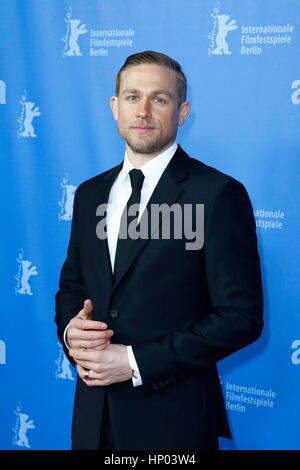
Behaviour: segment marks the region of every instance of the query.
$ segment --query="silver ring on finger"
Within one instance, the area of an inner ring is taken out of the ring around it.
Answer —
[[[84,373],[83,375],[84,379],[88,380],[90,377],[89,376],[89,372],[90,372],[87,368],[86,370],[85,368]]]

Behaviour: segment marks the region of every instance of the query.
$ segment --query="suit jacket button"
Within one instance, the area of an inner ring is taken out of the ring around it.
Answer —
[[[170,379],[168,379],[164,382],[168,385],[172,383],[172,380]]]
[[[120,315],[119,314],[118,310],[116,310],[112,309],[111,311],[110,309],[109,316],[112,318],[116,318]]]

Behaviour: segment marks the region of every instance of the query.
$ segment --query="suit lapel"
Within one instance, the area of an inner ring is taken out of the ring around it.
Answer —
[[[140,225],[143,226],[143,221],[146,216],[146,211],[150,212],[152,204],[153,205],[167,204],[169,207],[177,201],[182,191],[182,189],[178,183],[186,178],[187,172],[189,165],[189,158],[179,145],[176,152],[163,173],[147,204],[146,209],[141,218]],[[138,254],[139,254],[149,241],[149,239],[138,238],[137,240],[129,240],[128,247],[129,252],[127,262],[120,271],[118,278],[115,278],[115,282],[113,288],[113,292],[128,270],[133,263]],[[161,224],[162,220],[155,225],[151,224],[151,234],[155,233]]]
[[[104,240],[100,239],[96,235],[96,247],[97,253],[95,254],[95,258],[99,267],[101,271],[102,276],[101,276],[104,280],[107,287],[107,292],[110,292],[113,287],[113,276],[108,245],[107,236]],[[122,163],[116,167],[109,172],[104,176],[104,180],[96,194],[95,203],[95,215],[96,213],[96,208],[101,204],[107,204],[108,202],[109,195],[112,185],[122,168]],[[102,216],[97,216],[96,225],[104,218],[106,214]]]

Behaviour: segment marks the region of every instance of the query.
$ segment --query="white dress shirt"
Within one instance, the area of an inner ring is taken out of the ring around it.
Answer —
[[[121,217],[125,207],[130,197],[132,189],[129,174],[130,171],[135,168],[129,159],[125,151],[123,166],[111,188],[108,200],[107,211],[107,238],[112,270],[114,265]],[[163,172],[177,150],[178,145],[175,141],[169,148],[146,163],[140,168],[144,175],[143,185],[141,191],[141,198],[139,210],[138,222]],[[142,380],[139,371],[131,346],[127,346],[128,359],[131,367],[135,374],[132,378],[133,386],[137,386],[142,384]],[[67,325],[64,335],[64,339],[67,346],[66,337]]]

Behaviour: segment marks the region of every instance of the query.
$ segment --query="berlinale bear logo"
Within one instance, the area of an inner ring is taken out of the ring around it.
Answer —
[[[60,221],[65,220],[70,221],[68,220],[72,220],[73,210],[73,205],[75,192],[77,187],[75,185],[67,184],[68,180],[68,176],[66,173],[60,185],[63,189],[62,196],[58,204],[61,208],[61,209],[58,215],[58,220]]]
[[[41,115],[39,107],[35,107],[35,103],[27,100],[27,94],[25,90],[19,104],[23,105],[22,106],[21,114],[17,121],[19,122],[19,128],[17,133],[18,137],[36,137],[36,135],[32,122],[34,118]]]
[[[6,85],[5,81],[1,80],[0,81],[0,104],[6,104]]]
[[[219,15],[220,8],[220,4],[221,3],[217,2],[217,6],[211,15],[213,17],[214,21],[213,27],[211,32],[208,37],[211,41],[210,46],[208,50],[208,55],[219,55],[224,54],[228,55],[231,54],[228,43],[226,39],[229,31],[237,30],[236,20],[230,20],[230,15],[224,14]]]
[[[57,366],[57,369],[55,375],[57,379],[64,379],[72,381],[74,381],[74,380],[70,366],[70,363],[65,355],[63,351],[63,349],[60,343],[57,343],[59,347],[59,356],[56,360],[55,362]]]
[[[36,266],[31,266],[31,261],[23,259],[24,255],[22,248],[19,254],[17,260],[19,264],[19,269],[17,274],[14,278],[18,281],[15,289],[15,293],[18,294],[33,295],[29,281],[30,277],[39,273],[36,269]]]
[[[72,19],[72,9],[69,7],[68,13],[66,15],[65,20],[67,24],[67,30],[62,40],[65,44],[65,46],[62,53],[63,57],[68,56],[82,56],[78,42],[79,36],[80,36],[88,32],[85,24],[80,25],[81,20],[77,19]]]
[[[11,430],[13,430],[15,434],[14,433],[13,445],[16,445],[22,447],[29,448],[31,447],[29,441],[27,434],[28,429],[34,429],[35,427],[33,420],[28,420],[29,416],[29,415],[25,413],[21,413],[21,407],[20,402],[15,411],[16,416],[17,414],[17,421],[15,427]]]
[[[0,340],[0,364],[6,364],[6,343],[2,340]]]

